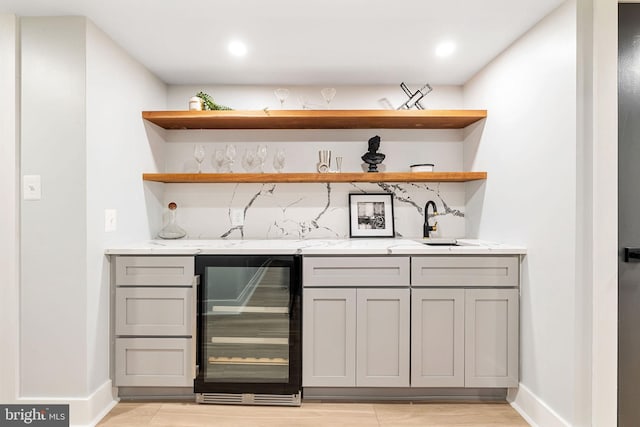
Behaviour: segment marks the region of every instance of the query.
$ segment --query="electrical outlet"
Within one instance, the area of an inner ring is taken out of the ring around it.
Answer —
[[[230,213],[231,219],[231,226],[234,227],[243,226],[244,224],[244,210],[235,208],[236,209],[231,209]]]
[[[23,200],[41,200],[41,175],[24,175],[23,180]]]
[[[105,209],[105,232],[112,232],[116,231],[117,227],[117,210],[113,209]]]

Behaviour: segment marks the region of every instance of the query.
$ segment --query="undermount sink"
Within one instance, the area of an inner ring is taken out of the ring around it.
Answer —
[[[469,240],[463,240],[452,238],[425,238],[421,239],[417,239],[416,242],[427,245],[434,246],[476,246],[479,244]]]
[[[459,244],[458,240],[457,239],[449,238],[423,238],[425,239],[417,240],[417,242],[427,245],[442,246],[458,246]]]

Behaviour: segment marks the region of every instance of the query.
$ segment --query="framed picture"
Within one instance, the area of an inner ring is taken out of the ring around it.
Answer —
[[[393,195],[388,193],[350,193],[349,198],[350,226],[350,237],[395,237],[394,223],[393,200]]]

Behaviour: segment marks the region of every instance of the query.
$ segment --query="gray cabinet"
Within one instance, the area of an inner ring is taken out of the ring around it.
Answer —
[[[518,383],[518,311],[519,257],[512,255],[433,255],[406,257],[304,257],[303,265],[303,386],[308,387],[497,387],[516,387]]]
[[[304,257],[303,265],[303,387],[386,387],[409,386],[409,270],[409,257]]]
[[[148,286],[156,287],[163,286],[192,286],[195,267],[193,256],[120,256],[116,257],[115,274],[115,281],[117,286],[137,286],[135,287]]]
[[[170,387],[191,386],[193,382],[193,375],[192,360],[194,356],[192,344],[192,338],[150,338],[146,337],[128,338],[121,337],[116,340],[115,347],[115,386],[145,386]]]
[[[519,370],[519,257],[508,256],[436,256],[412,257],[412,336],[411,345],[412,365],[411,378],[412,386],[463,387],[517,387]]]
[[[405,289],[305,288],[303,294],[303,386],[308,387],[328,386],[333,387],[388,387],[409,385],[409,289]]]
[[[410,292],[408,288],[402,289],[357,289],[356,332],[356,385],[360,387],[404,387],[409,386],[409,335]]]
[[[470,387],[516,387],[518,383],[518,289],[467,289],[465,295],[465,386]]]
[[[355,287],[359,286],[368,287],[408,286],[410,271],[409,257],[377,256],[363,257],[344,256],[346,257],[305,257],[303,261],[303,287]]]
[[[115,306],[114,311],[114,385],[133,387],[187,387],[192,385],[195,366],[195,295],[194,258],[190,256],[115,256],[114,261]]]
[[[356,354],[355,338],[356,330],[356,289],[303,289],[303,387],[317,386],[352,387],[356,384],[355,372]]]
[[[417,289],[413,288],[411,292],[411,385],[415,387],[463,387],[465,383],[465,289]]]
[[[460,255],[456,256],[442,255],[423,256],[411,257],[411,286],[448,287],[517,287],[519,283],[519,257],[511,255],[472,255]]]
[[[194,297],[192,288],[172,288],[166,287],[158,288],[146,287],[142,288],[128,287],[117,287],[116,292],[116,311],[115,315],[116,323],[115,327],[117,336],[147,335],[154,336],[162,335],[167,336],[188,336],[192,335],[193,303]]]

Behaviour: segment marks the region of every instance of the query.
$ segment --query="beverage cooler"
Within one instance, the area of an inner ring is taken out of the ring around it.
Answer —
[[[296,255],[196,255],[196,273],[201,278],[198,292],[197,371],[194,387],[197,403],[212,403],[283,405],[300,406],[301,396],[301,257]]]

